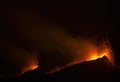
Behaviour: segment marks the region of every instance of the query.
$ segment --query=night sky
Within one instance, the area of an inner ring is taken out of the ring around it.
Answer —
[[[12,73],[13,75],[17,75],[20,71],[26,64],[25,62],[31,57],[31,53],[37,52],[37,54],[44,54],[41,56],[38,55],[38,59],[41,60],[40,63],[43,67],[44,70],[46,66],[49,70],[50,69],[52,68],[48,65],[44,65],[47,64],[53,64],[50,66],[54,66],[57,64],[63,65],[64,62],[68,62],[72,60],[73,55],[69,55],[72,57],[68,59],[68,55],[63,55],[66,54],[70,53],[68,47],[69,43],[69,41],[74,44],[75,40],[74,42],[73,38],[84,38],[88,40],[91,40],[98,43],[103,40],[107,38],[110,42],[114,52],[116,64],[120,64],[120,51],[119,53],[120,43],[118,25],[118,19],[117,8],[115,8],[114,3],[107,0],[102,0],[98,1],[94,0],[85,0],[81,1],[73,0],[32,0],[26,1],[22,0],[18,1],[19,0],[14,0],[10,1],[4,0],[5,1],[0,1],[0,12],[1,10],[0,16],[1,20],[0,31],[0,71],[0,77],[5,75],[6,77],[7,73]],[[81,43],[84,47],[84,42],[82,39]],[[57,54],[62,54],[59,56],[53,56]],[[64,61],[60,62],[58,62],[62,59]],[[63,51],[68,49],[68,53],[67,51]],[[48,61],[48,58],[50,58],[50,61]],[[58,63],[52,63],[56,61]],[[55,54],[53,55],[51,57],[51,54]],[[65,49],[62,48],[64,47]],[[55,59],[57,60],[52,60]]]

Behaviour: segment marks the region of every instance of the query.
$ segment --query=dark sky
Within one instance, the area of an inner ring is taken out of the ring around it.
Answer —
[[[100,41],[106,38],[107,37],[111,43],[111,45],[113,48],[115,55],[116,59],[116,63],[118,63],[120,62],[120,58],[119,54],[120,54],[119,50],[120,46],[119,41],[119,33],[120,35],[118,28],[118,17],[117,10],[114,5],[113,2],[111,2],[107,0],[84,0],[82,1],[76,0],[31,0],[27,1],[21,0],[20,1],[16,0],[10,1],[5,0],[0,2],[1,17],[2,23],[0,30],[1,44],[5,44],[4,41],[8,41],[8,43],[10,39],[10,43],[9,46],[12,44],[14,44],[18,46],[23,49],[21,53],[25,53],[24,50],[25,49],[29,51],[33,51],[31,50],[35,48],[37,47],[33,45],[29,45],[30,42],[23,38],[26,38],[21,36],[20,34],[25,34],[18,30],[18,28],[21,27],[28,29],[30,29],[24,26],[36,25],[37,20],[41,19],[40,20],[43,25],[43,26],[47,24],[54,24],[61,27],[56,27],[60,29],[60,28],[64,29],[70,36],[75,37],[83,37],[97,41]],[[3,52],[6,51],[6,47],[2,50],[0,55],[1,57],[1,62],[7,60],[2,60],[2,56],[4,58],[3,54],[7,54],[11,53],[10,47],[7,46],[9,45],[6,45],[8,50],[7,51],[9,52]],[[35,17],[31,18],[31,14],[27,14],[32,12],[33,15],[34,14]],[[15,50],[14,48],[12,53],[17,53]],[[28,16],[28,18],[24,18],[24,16]],[[36,16],[37,14],[38,18],[35,18]],[[47,21],[47,23],[46,23],[42,21]],[[50,27],[46,29],[51,29],[51,27]],[[4,63],[0,63],[2,66],[3,64]],[[31,21],[29,20],[33,19],[32,21]],[[30,37],[33,35],[29,35]],[[38,45],[37,43],[34,45]],[[45,53],[43,54],[47,54],[49,53]],[[34,21],[33,21],[34,19],[36,20]],[[41,30],[44,31],[44,29]],[[26,34],[28,33],[26,32],[25,32]],[[34,48],[30,48],[33,47],[35,47]],[[23,16],[23,20],[22,18]]]

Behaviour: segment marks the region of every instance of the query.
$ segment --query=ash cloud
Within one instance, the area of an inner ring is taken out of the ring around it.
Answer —
[[[13,73],[13,76],[17,74],[16,73],[23,69],[29,60],[32,56],[31,54],[35,51],[37,52],[37,55],[36,55],[38,58],[40,68],[43,72],[47,72],[52,70],[56,67],[58,66],[63,67],[77,60],[77,61],[81,62],[81,61],[85,60],[85,59],[89,53],[89,51],[94,49],[95,45],[88,41],[84,39],[80,38],[74,38],[69,35],[65,30],[61,29],[61,26],[59,26],[53,23],[51,23],[45,18],[40,16],[37,11],[26,10],[20,9],[22,10],[13,11],[11,15],[8,18],[10,23],[11,27],[8,27],[10,30],[9,34],[10,33],[9,37],[13,37],[14,38],[10,38],[9,41],[3,43],[1,42],[2,47],[1,48],[5,50],[1,50],[1,55],[0,53],[1,58],[0,62],[1,62],[0,66],[1,64],[0,72],[4,71],[0,75],[0,76],[4,75],[9,77],[10,76],[9,73]],[[10,21],[11,19],[12,21],[11,23]]]

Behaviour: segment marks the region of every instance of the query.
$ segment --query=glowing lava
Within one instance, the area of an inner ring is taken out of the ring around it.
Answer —
[[[107,41],[103,41],[98,47],[96,44],[88,43],[91,45],[86,45],[88,46],[84,48],[86,48],[86,52],[84,53],[88,52],[87,53],[86,55],[83,55],[83,59],[80,59],[79,57],[76,59],[68,64],[64,66],[58,66],[56,67],[52,70],[48,72],[46,72],[47,74],[56,72],[61,70],[67,67],[69,67],[73,65],[81,63],[85,61],[98,60],[96,59],[101,58],[105,56],[106,56],[110,63],[114,66],[114,57],[112,49],[109,42]],[[81,54],[77,53],[81,56],[80,57],[82,57]]]
[[[28,67],[29,70],[33,70],[37,68],[39,66],[37,65],[32,65]]]
[[[91,44],[91,42],[89,46],[88,43],[86,48],[85,46],[86,53],[85,51],[86,54],[82,56],[84,57],[80,59],[78,58],[82,57],[78,52],[78,56],[79,55],[81,56],[76,58],[78,59],[75,59],[75,60],[71,62],[66,65],[60,66],[59,65],[55,67],[51,70],[49,71],[44,72],[48,74],[51,73],[53,73],[61,70],[67,67],[69,67],[75,64],[78,64],[83,62],[84,61],[88,61],[95,60],[99,58],[101,58],[105,56],[106,56],[112,65],[114,65],[114,58],[113,54],[112,49],[108,41],[104,41],[98,46],[94,44]],[[36,57],[37,56],[33,56],[30,60],[29,62],[28,60],[28,63],[24,69],[23,68],[22,74],[28,71],[36,69],[38,66],[38,61]],[[77,51],[79,52],[79,50]]]
[[[102,58],[104,55],[99,56],[95,55],[94,55],[89,59],[91,60],[95,60],[99,58]]]
[[[22,70],[21,74],[22,74],[28,71],[33,70],[39,67],[37,58],[35,57],[37,56],[32,56],[32,57],[29,61],[25,68]]]
[[[106,56],[110,62],[110,63],[114,65],[114,58],[113,54],[112,49],[108,41],[103,41],[103,43],[97,48],[97,52],[96,49],[94,52],[93,50],[93,54],[92,52],[88,59],[89,60],[95,60],[99,58],[103,58],[101,57]]]
[[[27,71],[32,70],[33,70],[37,68],[38,66],[38,62],[36,57],[35,56],[33,57],[32,58],[29,62],[29,66],[27,68],[26,66],[26,71],[29,70]]]

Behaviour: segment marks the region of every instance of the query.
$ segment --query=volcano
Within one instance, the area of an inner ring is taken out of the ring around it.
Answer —
[[[73,65],[62,70],[54,73],[48,74],[43,73],[40,69],[39,66],[37,69],[33,70],[27,72],[15,79],[13,80],[18,81],[34,81],[32,82],[36,81],[37,82],[41,81],[45,82],[43,81],[54,82],[70,81],[74,82],[75,81],[92,81],[96,82],[101,81],[101,82],[108,81],[116,82],[118,78],[118,75],[116,74],[120,74],[120,70],[118,70],[116,71],[115,67],[111,64],[106,56],[104,56],[104,57],[96,59],[97,60],[85,61],[84,62],[77,64]]]

